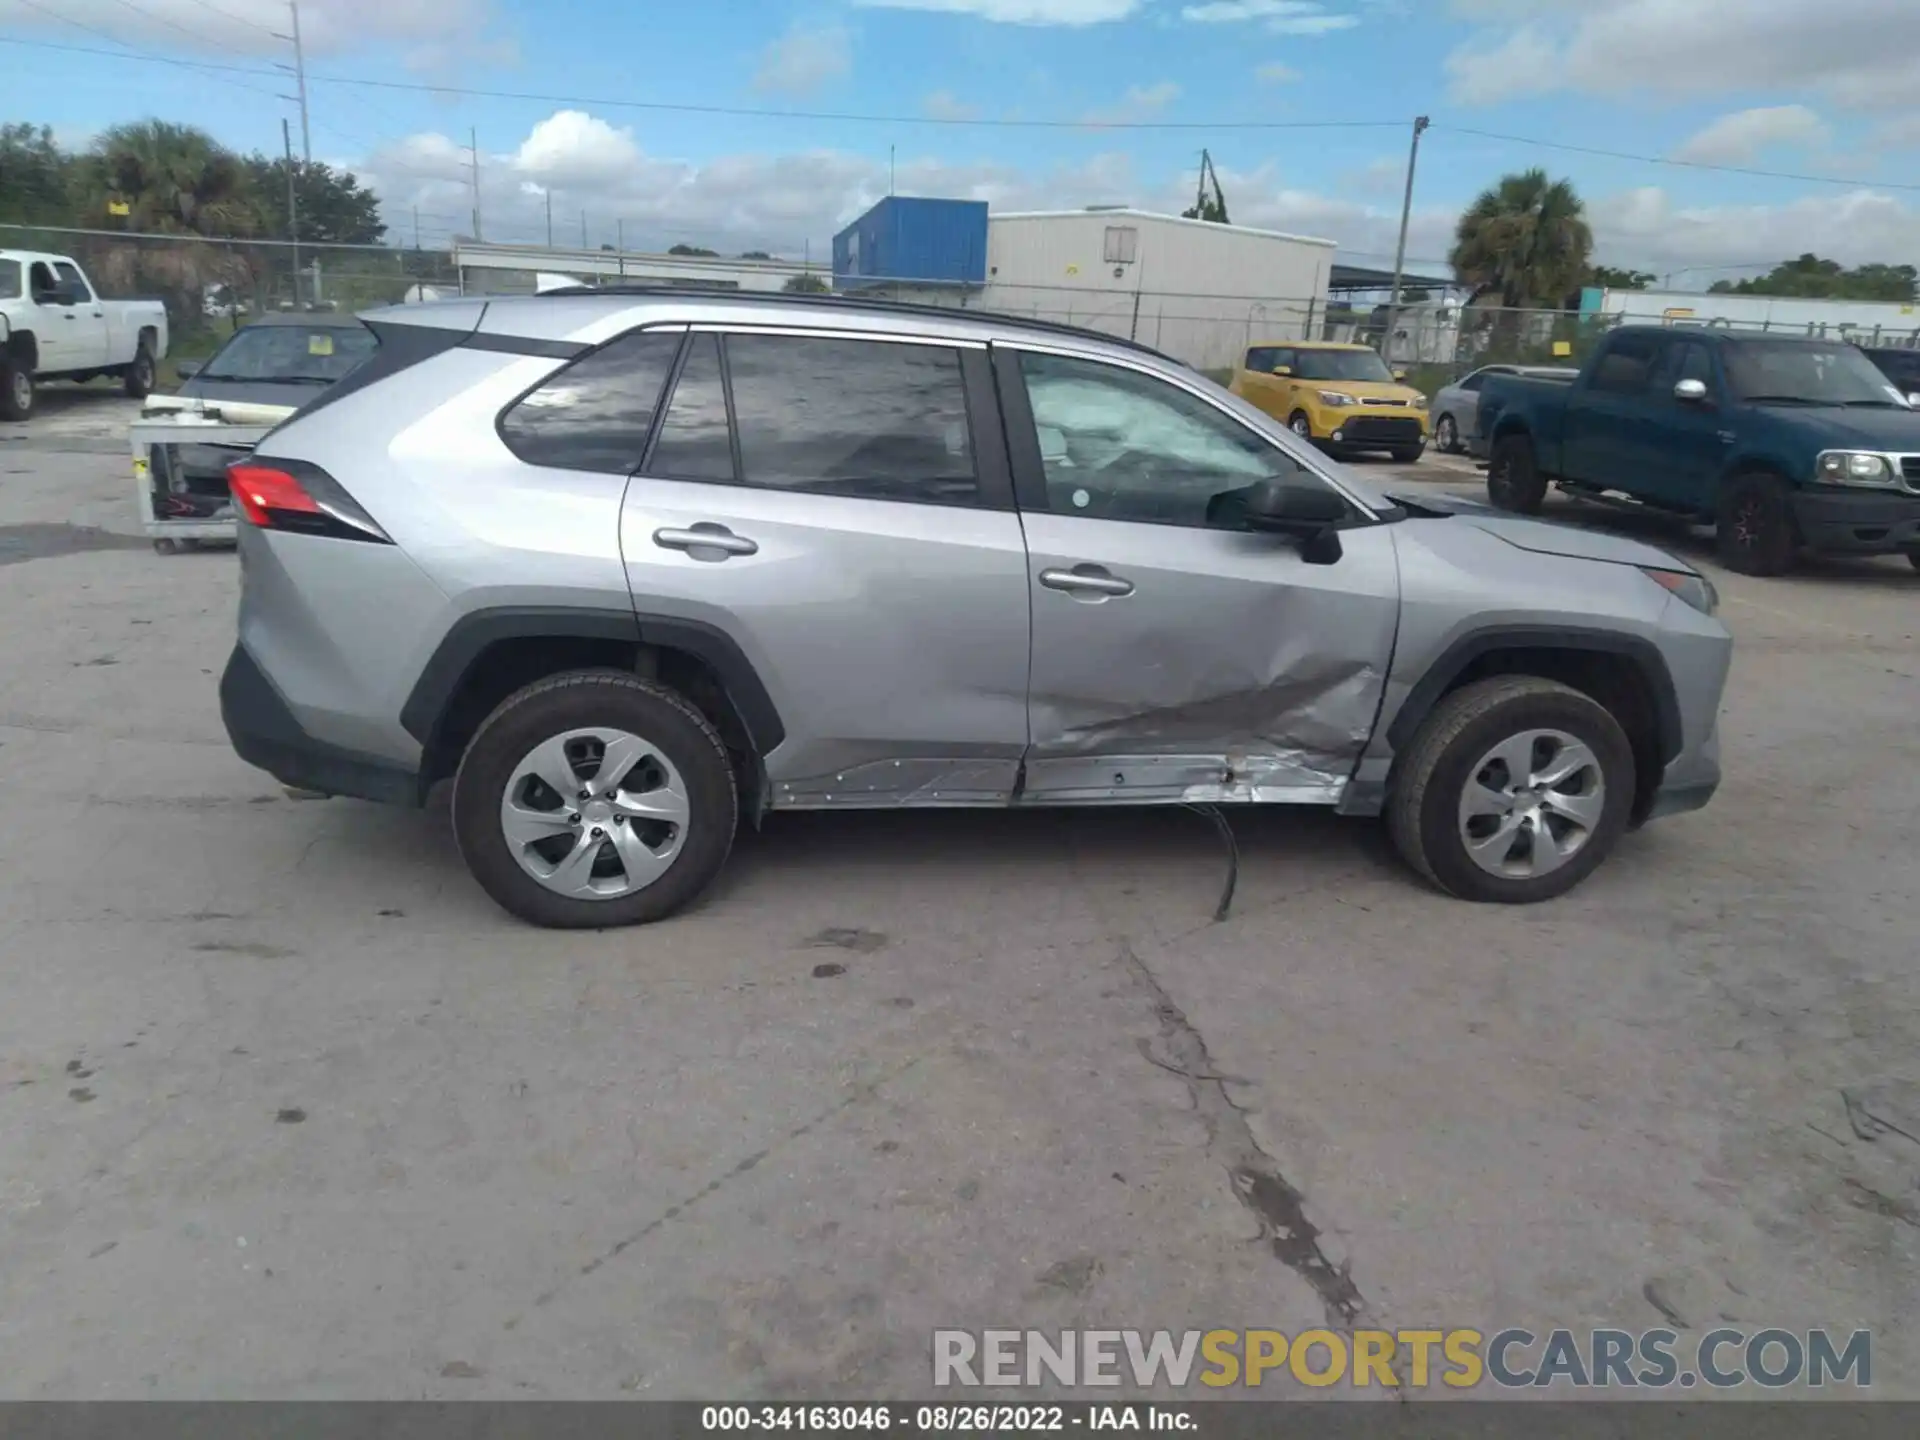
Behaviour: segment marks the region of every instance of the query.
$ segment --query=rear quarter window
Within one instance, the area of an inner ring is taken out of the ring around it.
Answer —
[[[626,475],[639,467],[681,339],[680,332],[651,331],[627,335],[569,364],[504,412],[498,424],[502,440],[517,457],[531,465]]]
[[[0,300],[22,299],[22,268],[19,261],[12,260],[0,260]]]

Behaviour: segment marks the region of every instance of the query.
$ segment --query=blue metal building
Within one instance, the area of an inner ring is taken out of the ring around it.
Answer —
[[[980,287],[985,281],[987,258],[988,205],[983,201],[891,196],[880,201],[834,237],[833,268],[835,288],[844,289],[887,283],[941,287]]]

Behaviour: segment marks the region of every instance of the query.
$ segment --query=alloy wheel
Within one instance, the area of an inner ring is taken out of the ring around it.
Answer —
[[[13,402],[16,408],[23,410],[31,406],[33,395],[33,385],[32,376],[24,370],[15,369],[11,372],[10,381]]]
[[[687,838],[690,810],[686,782],[671,761],[652,743],[624,730],[597,727],[570,730],[546,740],[529,752],[512,771],[500,803],[500,824],[511,855],[527,874],[550,890],[574,899],[608,900],[630,895],[657,881],[676,860]]]
[[[1590,840],[1605,811],[1605,780],[1598,758],[1587,744],[1559,729],[1529,729],[1505,739],[1485,753],[1471,771],[1459,803],[1458,825],[1466,853],[1479,868],[1496,876],[1524,879],[1546,875],[1569,863]]]

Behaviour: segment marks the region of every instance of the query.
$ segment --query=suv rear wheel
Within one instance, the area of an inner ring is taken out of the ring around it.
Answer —
[[[1470,684],[1445,697],[1426,719],[1397,767],[1387,812],[1390,836],[1406,861],[1452,896],[1480,902],[1527,903],[1553,898],[1573,888],[1604,860],[1626,827],[1635,787],[1635,764],[1630,742],[1612,714],[1588,696],[1552,680],[1506,675]]]
[[[738,816],[733,768],[719,735],[696,707],[670,688],[621,671],[582,671],[541,680],[513,694],[483,723],[463,757],[453,789],[453,819],[457,842],[470,871],[498,905],[529,923],[554,928],[605,928],[659,920],[686,906],[708,887],[729,854]]]

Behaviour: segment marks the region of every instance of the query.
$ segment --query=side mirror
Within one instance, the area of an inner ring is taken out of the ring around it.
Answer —
[[[1339,494],[1316,481],[1292,478],[1270,478],[1256,483],[1246,493],[1243,524],[1252,531],[1290,535],[1302,541],[1302,558],[1314,564],[1331,564],[1342,556],[1338,535],[1334,527],[1349,516],[1349,506]]]
[[[174,366],[177,377],[184,380],[199,373],[203,367],[203,362],[196,360],[183,360],[177,362]]]
[[[1686,404],[1704,404],[1708,397],[1708,392],[1705,383],[1696,379],[1684,379],[1675,384],[1673,393],[1677,401]]]
[[[1909,393],[1907,397],[1909,404],[1920,410],[1920,392],[1913,393]]]
[[[89,303],[89,298],[83,285],[77,281],[60,281],[53,293],[53,303],[64,306],[71,306]]]
[[[1294,374],[1293,367],[1286,365],[1276,365],[1271,372],[1274,376],[1284,378],[1290,377]]]

